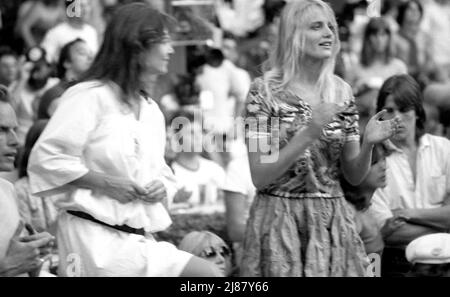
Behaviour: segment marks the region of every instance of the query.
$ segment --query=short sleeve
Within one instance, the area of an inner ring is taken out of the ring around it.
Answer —
[[[345,96],[344,100],[346,103],[346,107],[343,113],[344,120],[345,138],[345,142],[359,142],[360,138],[359,125],[359,115],[357,106],[355,102],[355,99],[353,95],[351,87],[345,83],[345,90],[343,96]]]
[[[271,136],[271,127],[270,122],[272,113],[266,101],[266,94],[264,90],[264,85],[261,79],[256,79],[251,85],[250,90],[247,96],[245,110],[245,134],[247,139],[256,139],[263,138]]]

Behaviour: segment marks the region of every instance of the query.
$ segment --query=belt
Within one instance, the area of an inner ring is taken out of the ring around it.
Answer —
[[[81,218],[113,229],[124,232],[132,234],[135,234],[144,236],[146,231],[142,228],[139,229],[133,228],[127,225],[111,225],[96,219],[92,216],[91,215],[84,212],[78,211],[68,210],[67,213],[68,213],[79,218]]]

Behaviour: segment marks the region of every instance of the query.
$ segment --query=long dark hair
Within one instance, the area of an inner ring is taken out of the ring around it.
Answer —
[[[414,109],[417,115],[416,126],[416,140],[418,140],[425,132],[426,115],[423,106],[423,95],[419,85],[410,75],[394,75],[386,80],[379,91],[376,108],[377,112],[381,111],[384,107],[388,96],[392,95],[394,103],[398,107],[400,111]]]
[[[166,35],[166,30],[171,31],[174,24],[173,18],[150,7],[150,5],[142,3],[130,3],[122,6],[116,9],[110,21],[107,26],[104,36],[104,41],[94,61],[90,68],[85,74],[81,81],[95,80],[99,80],[103,82],[115,82],[121,89],[124,96],[120,96],[125,103],[129,103],[131,97],[136,97],[143,88],[140,75],[141,76],[143,69],[142,53],[163,40]]]
[[[48,120],[37,120],[34,124],[30,129],[27,134],[26,138],[23,152],[20,158],[18,169],[19,173],[19,178],[28,176],[27,171],[28,162],[31,151],[33,147],[42,133],[48,122]]]
[[[417,0],[411,0],[400,4],[398,7],[398,14],[396,19],[398,24],[402,27],[405,25],[403,24],[406,12],[412,3],[414,3],[417,5],[420,12],[421,18],[422,19],[424,12],[424,10],[422,4]]]
[[[394,56],[394,52],[392,44],[392,33],[386,20],[382,17],[375,17],[377,18],[372,18],[366,26],[364,33],[362,50],[361,53],[361,64],[366,67],[370,66],[373,63],[376,56],[373,47],[372,43],[370,39],[372,35],[384,30],[389,37],[388,42],[388,46],[385,52],[385,57],[384,63],[389,63]]]

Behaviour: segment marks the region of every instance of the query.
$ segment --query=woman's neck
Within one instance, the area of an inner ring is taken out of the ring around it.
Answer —
[[[182,166],[190,170],[195,171],[199,169],[200,161],[200,157],[198,153],[184,152],[182,152],[178,154],[176,158],[176,162],[180,164]]]
[[[308,58],[304,58],[300,63],[298,68],[302,69],[302,73],[297,74],[297,78],[299,82],[305,85],[315,86],[317,82],[319,79],[321,73],[323,62],[323,60]]]

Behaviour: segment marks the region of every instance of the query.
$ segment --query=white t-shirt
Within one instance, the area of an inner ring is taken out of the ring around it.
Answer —
[[[242,194],[246,197],[245,204],[246,208],[245,213],[245,221],[247,221],[249,214],[249,210],[254,197],[256,193],[256,189],[253,184],[249,165],[248,161],[248,157],[246,155],[233,159],[228,165],[226,171],[226,176],[225,183],[222,189],[226,191],[234,192]]]
[[[198,170],[193,171],[181,165],[175,161],[172,166],[175,176],[180,186],[185,188],[185,191],[192,192],[191,196],[187,202],[189,206],[198,206],[217,203],[218,193],[218,189],[223,188],[225,177],[225,172],[219,165],[212,161],[200,157]],[[171,203],[171,208],[175,209],[178,208],[177,203]]]
[[[78,38],[83,39],[91,50],[93,54],[96,54],[99,48],[98,34],[95,28],[88,24],[84,24],[81,28],[77,28],[70,25],[66,22],[64,22],[56,26],[48,31],[45,36],[40,46],[45,49],[47,53],[47,60],[50,62],[54,62],[58,61],[60,52],[63,46],[72,41]]]
[[[234,116],[235,100],[244,101],[250,87],[251,81],[249,74],[244,70],[237,67],[231,61],[226,60],[218,67],[212,67],[208,65],[204,65],[203,72],[197,78],[197,82],[202,92],[200,99],[200,104],[204,113],[204,119],[208,129],[220,133],[225,133],[232,127],[234,120]]]

